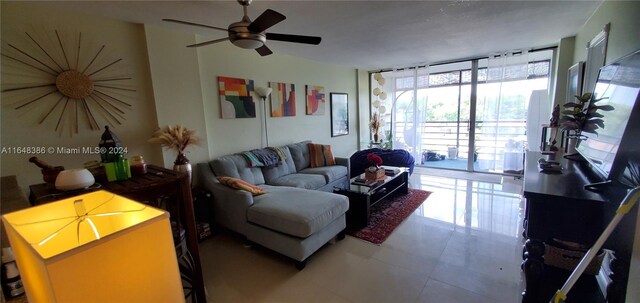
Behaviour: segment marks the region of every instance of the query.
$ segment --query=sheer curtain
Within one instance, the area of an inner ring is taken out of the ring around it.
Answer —
[[[523,136],[525,132],[524,126],[520,131],[517,121],[526,120],[526,100],[522,100],[521,87],[529,76],[528,65],[529,60],[527,51],[520,52],[506,52],[489,56],[487,66],[486,84],[479,85],[478,92],[478,103],[476,116],[477,122],[477,131],[476,144],[479,154],[479,168],[498,172],[502,171],[507,172],[523,170],[522,160],[525,140],[513,139],[513,135],[521,132]]]
[[[422,133],[426,116],[426,112],[428,80],[428,67],[416,67],[411,69],[397,70],[388,73],[388,78],[392,84],[390,98],[390,130],[393,140],[393,148],[406,150],[410,152],[418,162],[422,155]]]

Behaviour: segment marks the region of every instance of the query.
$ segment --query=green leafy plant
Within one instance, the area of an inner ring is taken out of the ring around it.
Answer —
[[[614,107],[610,105],[596,105],[596,103],[604,99],[603,97],[598,99],[591,93],[586,93],[581,96],[576,96],[576,102],[568,102],[562,106],[566,109],[562,111],[563,116],[560,120],[560,127],[564,130],[582,131],[597,134],[597,129],[605,127],[604,122],[601,118],[604,116],[597,111],[610,111],[614,110]],[[589,106],[588,110],[585,111],[585,106]]]
[[[391,150],[392,148],[392,135],[390,131],[386,131],[387,135],[383,143],[382,148],[383,149]]]

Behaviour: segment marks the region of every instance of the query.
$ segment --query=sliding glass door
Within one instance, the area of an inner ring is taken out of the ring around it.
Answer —
[[[415,68],[383,73],[390,83],[385,89],[390,92],[391,97],[384,105],[392,110],[384,114],[393,147],[408,150],[415,158],[418,165],[439,168],[517,174],[521,172],[526,142],[526,122],[528,103],[533,90],[548,90],[551,50],[527,56],[518,55],[515,60],[491,59],[482,59],[475,61],[478,69],[474,78],[471,61],[420,68]],[[477,92],[475,100],[470,97],[473,87]],[[474,107],[475,121],[470,113]]]
[[[421,149],[422,153],[421,164],[430,167],[466,170],[468,165],[469,136],[470,124],[470,93],[471,89],[470,62],[465,62],[434,67],[430,69],[428,88],[424,90],[424,98],[426,113],[422,125],[421,136],[423,144]]]
[[[512,58],[514,61],[504,60],[497,64],[485,59],[479,60],[478,84],[476,110],[476,118],[475,151],[477,155],[477,161],[474,167],[477,171],[517,174],[523,174],[524,152],[527,146],[527,112],[531,95],[534,90],[547,90],[550,65],[550,60],[530,61],[527,56],[523,58]]]

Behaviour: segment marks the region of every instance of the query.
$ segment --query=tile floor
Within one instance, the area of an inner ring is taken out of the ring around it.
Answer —
[[[422,168],[417,168],[411,178],[410,187],[433,191],[432,195],[406,221],[401,224],[380,247],[349,236],[344,240],[327,245],[314,254],[303,271],[296,271],[291,260],[261,248],[245,248],[240,238],[223,232],[200,244],[200,248],[205,282],[210,302],[364,302],[509,303],[520,302],[522,279],[520,271],[521,251],[522,182],[509,177],[480,174],[459,173]]]

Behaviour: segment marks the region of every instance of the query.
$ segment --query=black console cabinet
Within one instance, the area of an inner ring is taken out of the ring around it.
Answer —
[[[526,157],[524,188],[525,205],[524,234],[526,240],[523,250],[523,260],[522,268],[525,274],[526,284],[522,299],[523,303],[549,302],[555,291],[559,289],[571,272],[544,265],[544,243],[556,239],[578,243],[591,247],[615,214],[615,210],[626,193],[626,189],[618,185],[607,186],[600,192],[586,191],[583,186],[590,183],[600,181],[584,163],[568,160],[557,154],[555,160],[538,152],[527,152]],[[599,291],[595,276],[584,275],[568,295],[568,302],[605,302],[605,296],[610,303],[623,302],[627,281],[630,257],[632,251],[635,226],[636,210],[628,214],[606,243],[605,248],[613,250],[617,259],[613,266],[615,273],[610,284],[605,291]],[[537,160],[541,158],[559,161],[562,167],[562,173],[547,172],[539,172]]]

